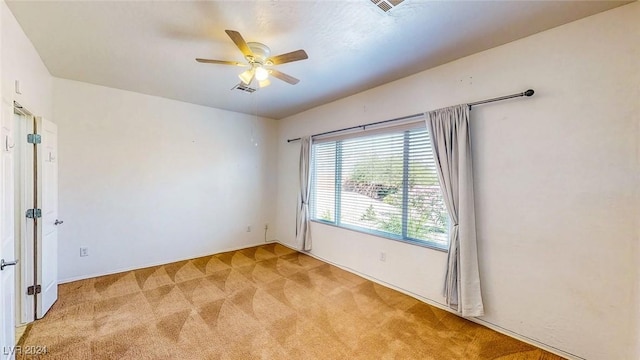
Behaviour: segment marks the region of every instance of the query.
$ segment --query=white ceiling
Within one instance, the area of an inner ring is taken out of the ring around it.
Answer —
[[[45,1],[6,1],[9,7],[36,48],[52,75],[60,77],[234,111],[260,115],[278,119],[415,73],[487,49],[584,17],[624,4],[630,1],[431,1],[407,0],[386,14],[368,0],[340,1],[228,1]],[[253,94],[229,90],[239,82],[237,76],[243,69],[239,67],[196,63],[196,57],[244,62],[242,55],[225,33],[225,29],[238,30],[248,41],[257,41],[267,44],[275,55],[303,48],[310,59],[281,65],[277,69],[300,79],[300,83],[293,86],[273,78],[272,85]]]

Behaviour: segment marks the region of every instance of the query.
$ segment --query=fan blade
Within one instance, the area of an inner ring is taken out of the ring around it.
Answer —
[[[228,61],[218,60],[208,59],[196,58],[196,61],[202,63],[220,64],[225,65],[231,65],[245,67],[249,65],[243,63],[232,61]]]
[[[300,49],[292,52],[275,56],[266,60],[274,65],[297,61],[301,60],[308,59],[308,55],[304,50]]]
[[[291,76],[274,69],[270,69],[269,72],[274,77],[293,85],[297,84],[300,80]]]
[[[227,34],[245,56],[249,56],[254,57],[254,55],[243,38],[239,32],[232,30],[224,30]]]

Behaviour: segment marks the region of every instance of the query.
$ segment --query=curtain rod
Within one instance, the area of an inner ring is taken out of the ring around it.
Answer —
[[[311,137],[313,137],[351,130],[362,128],[363,129],[366,127],[391,122],[404,120],[424,114],[422,113],[418,113],[412,115],[381,121],[360,125],[350,127],[336,130],[329,131],[312,135]],[[529,97],[534,94],[534,90],[529,89],[525,91],[520,93],[519,93],[493,98],[470,103],[467,104],[470,108],[474,106],[493,102],[505,100],[518,97]],[[300,138],[296,138],[292,139],[288,139],[287,142],[292,142],[300,140]]]

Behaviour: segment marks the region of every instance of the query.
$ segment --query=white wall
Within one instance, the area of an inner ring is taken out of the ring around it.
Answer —
[[[264,224],[271,223],[268,239],[272,239],[275,228],[274,202],[276,185],[276,121],[146,95],[56,78],[54,82],[54,112],[59,131],[60,216],[64,221],[59,234],[59,277],[63,281],[175,261],[257,244],[264,241]],[[79,247],[89,247],[89,257],[79,257]],[[247,225],[252,225],[252,232],[246,232]]]
[[[638,321],[638,234],[640,202],[638,197],[640,100],[640,4],[636,2],[423,72],[287,118],[279,122],[278,240],[299,248],[294,236],[299,143],[286,143],[289,138],[413,114],[454,104],[483,99],[535,88],[535,97],[479,106],[472,111],[477,224],[483,293],[486,310],[484,321],[561,351],[589,359],[640,359]],[[313,223],[313,254],[440,304],[446,253]],[[387,252],[387,262],[379,262],[379,252]]]

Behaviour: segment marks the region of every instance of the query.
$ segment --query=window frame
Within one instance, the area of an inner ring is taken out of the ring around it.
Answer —
[[[335,187],[333,201],[334,201],[334,212],[333,221],[317,218],[316,207],[312,205],[310,220],[316,223],[326,225],[392,240],[423,247],[445,252],[448,252],[448,248],[449,244],[443,244],[433,241],[419,239],[408,236],[409,212],[409,172],[411,131],[423,128],[418,126],[402,130],[402,131],[391,129],[381,132],[390,134],[397,133],[403,133],[403,159],[402,190],[402,203],[401,207],[402,211],[402,234],[400,235],[375,229],[367,228],[341,222],[342,176],[342,144],[344,140],[359,138],[370,136],[366,133],[325,141],[328,142],[335,142],[334,168],[335,174],[334,185]],[[314,144],[312,144],[312,172],[310,201],[313,205],[317,198],[317,190],[315,169],[317,165],[315,156],[316,156]],[[450,218],[447,213],[447,240],[451,230],[450,225]],[[441,186],[438,179],[438,185],[441,190]]]

